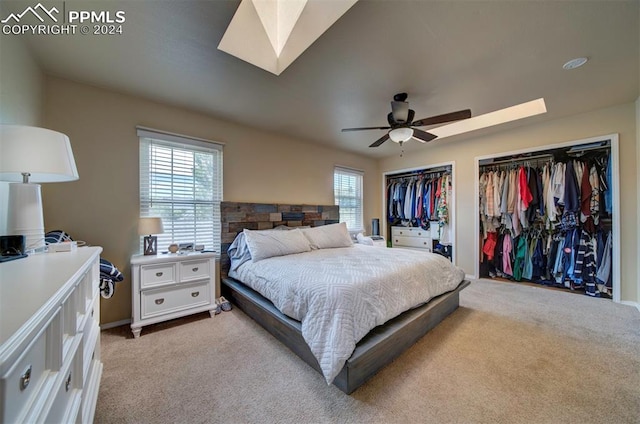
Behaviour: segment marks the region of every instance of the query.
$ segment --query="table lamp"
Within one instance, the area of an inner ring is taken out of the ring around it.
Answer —
[[[141,217],[139,221],[138,230],[138,235],[144,235],[144,249],[143,251],[144,255],[157,255],[157,237],[152,234],[163,234],[163,228],[162,219],[159,217]]]
[[[15,125],[0,125],[0,181],[10,181],[7,216],[7,230],[10,235],[25,235],[25,250],[39,250],[44,248],[44,223],[42,207],[41,187],[38,183],[77,181],[79,177],[69,139],[65,134],[43,128]]]

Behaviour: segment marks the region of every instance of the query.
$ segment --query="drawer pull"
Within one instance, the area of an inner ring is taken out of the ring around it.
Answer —
[[[424,245],[427,245],[427,242],[423,242]]]
[[[197,272],[199,268],[197,267],[196,267],[192,268],[193,273],[194,272]]]
[[[23,374],[20,379],[20,389],[21,391],[25,390],[28,386],[30,382],[32,367],[30,364],[27,369]]]
[[[69,391],[70,384],[71,382],[72,374],[70,373],[65,383],[65,391]]]
[[[156,277],[161,277],[163,274],[163,272],[158,272],[154,275],[156,275]]]
[[[156,299],[155,302],[155,304],[160,305],[164,302],[164,298],[159,298],[161,299]]]
[[[421,236],[421,233],[419,231],[418,236]]]
[[[199,291],[195,291],[197,292],[193,292],[192,291],[191,296],[195,298],[195,297],[199,296]]]

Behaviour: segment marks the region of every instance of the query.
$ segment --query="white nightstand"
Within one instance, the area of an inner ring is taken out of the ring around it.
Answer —
[[[142,327],[148,325],[208,310],[213,318],[216,307],[215,300],[219,292],[219,275],[218,268],[219,258],[216,253],[191,253],[185,254],[134,255],[131,259],[132,271],[132,318],[131,329],[135,339],[139,337]]]

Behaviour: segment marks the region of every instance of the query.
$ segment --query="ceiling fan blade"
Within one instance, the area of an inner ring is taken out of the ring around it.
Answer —
[[[413,136],[421,142],[427,142],[431,141],[436,138],[437,138],[437,136],[428,132],[418,129],[414,128],[413,131]]]
[[[392,128],[388,126],[386,127],[367,127],[351,128],[347,128],[340,130],[343,132],[355,131],[366,130],[384,130]]]
[[[471,110],[467,109],[458,111],[435,116],[426,118],[416,121],[415,121],[410,125],[415,126],[423,126],[432,125],[465,119],[471,118]]]
[[[369,147],[377,147],[384,143],[385,142],[390,138],[388,134],[385,134],[385,135],[370,145]]]

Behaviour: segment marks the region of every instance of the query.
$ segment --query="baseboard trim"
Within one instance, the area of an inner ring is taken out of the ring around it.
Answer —
[[[474,280],[478,278],[474,275],[469,274],[465,274],[465,279],[468,280]]]
[[[620,303],[626,305],[636,307],[640,313],[640,303],[631,301],[620,301]]]
[[[103,330],[121,326],[126,325],[131,323],[131,319],[126,319],[124,320],[102,324],[100,326],[101,330]]]

